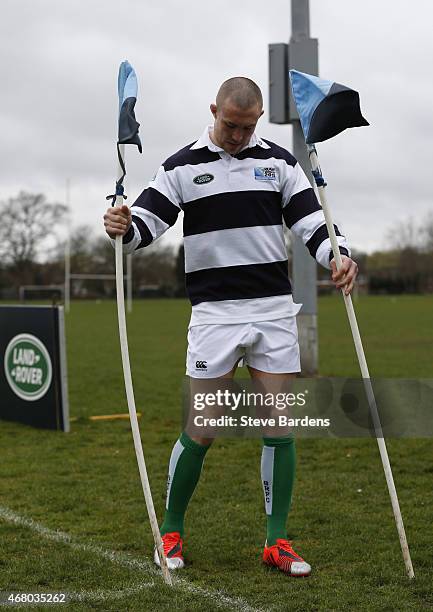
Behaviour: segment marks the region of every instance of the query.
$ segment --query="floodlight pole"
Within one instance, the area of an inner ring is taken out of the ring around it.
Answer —
[[[309,0],[291,0],[291,10],[292,32],[292,40],[301,40],[309,37],[310,33],[309,6]]]
[[[310,38],[309,17],[309,0],[291,0],[291,17],[292,33],[289,44],[283,43],[271,44],[269,48],[270,122],[280,124],[293,124],[293,153],[314,188],[304,137],[295,105],[291,97],[287,71],[292,68],[312,74],[318,74],[318,40]],[[299,334],[302,373],[308,376],[316,376],[318,369],[317,301],[317,266],[301,239],[292,234],[291,238],[293,259],[292,268],[293,294],[294,301],[304,304],[297,318]]]
[[[294,301],[304,304],[298,316],[299,341],[300,345],[302,372],[308,376],[317,374],[318,368],[317,298],[317,265],[300,238],[292,235],[292,251],[293,255],[292,274]],[[307,64],[310,72],[313,68],[313,74],[318,74],[318,53],[317,42],[310,38],[309,9],[309,0],[291,0],[291,19],[292,33],[289,45],[289,69]],[[308,155],[300,122],[296,112],[295,118],[289,109],[289,120],[292,125],[293,143],[293,153],[313,186]]]

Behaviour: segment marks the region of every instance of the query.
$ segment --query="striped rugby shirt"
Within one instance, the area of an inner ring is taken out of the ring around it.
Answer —
[[[183,148],[165,161],[147,187],[131,207],[132,225],[123,238],[123,250],[128,253],[150,244],[175,223],[180,211],[184,212],[183,232],[184,236],[186,289],[192,304],[191,325],[272,320],[296,314],[302,306],[294,304],[288,272],[287,253],[283,231],[283,220],[290,229],[303,240],[312,255],[320,264],[329,269],[332,251],[322,209],[306,176],[294,157],[285,149],[254,134],[246,148],[232,156],[213,143],[209,136],[210,125],[197,141]],[[336,226],[337,238],[342,254],[350,255],[346,242]]]

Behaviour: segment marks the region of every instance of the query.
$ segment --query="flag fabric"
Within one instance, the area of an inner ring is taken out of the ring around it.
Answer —
[[[115,193],[111,195],[106,196],[106,200],[111,200],[113,206],[115,205],[117,196],[125,199],[123,183],[126,173],[125,163],[120,149],[120,145],[125,144],[136,144],[141,154],[142,148],[140,138],[138,133],[140,124],[136,120],[134,110],[137,98],[138,85],[135,71],[129,62],[125,60],[120,64],[118,76],[119,116],[118,123],[118,132],[117,151],[119,166],[121,170],[120,175],[116,183]]]
[[[136,121],[134,109],[136,103],[138,86],[136,74],[129,61],[125,61],[120,64],[118,79],[119,113],[118,136],[118,144],[136,144],[141,154],[142,151],[141,142],[138,133],[140,123]]]
[[[361,114],[359,96],[358,92],[338,83],[322,79],[316,76],[290,69],[289,74],[293,96],[298,112],[306,143],[311,144],[329,139],[350,127],[367,126],[370,125]]]

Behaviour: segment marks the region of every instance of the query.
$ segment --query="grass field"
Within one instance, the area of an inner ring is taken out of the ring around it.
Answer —
[[[289,534],[301,554],[313,565],[313,575],[307,579],[290,579],[260,564],[265,522],[260,476],[260,442],[251,440],[218,440],[207,456],[204,471],[187,516],[186,537],[187,567],[171,591],[152,567],[152,538],[147,518],[128,421],[90,422],[88,415],[127,412],[118,344],[115,303],[73,303],[67,322],[67,346],[71,416],[75,417],[70,434],[43,431],[11,423],[1,422],[0,503],[0,591],[58,591],[70,593],[70,602],[60,608],[74,610],[296,610],[433,610],[433,457],[431,440],[389,440],[388,447],[417,578],[411,582],[406,578],[387,490],[375,440],[299,440],[298,465],[293,507],[289,519]],[[146,415],[139,422],[158,517],[163,513],[167,464],[173,444],[180,430],[180,407],[189,306],[185,301],[138,301],[127,321],[137,408]],[[433,378],[433,297],[361,297],[356,308],[372,376]],[[343,305],[338,296],[319,300],[320,374],[330,376],[358,376],[358,368]]]

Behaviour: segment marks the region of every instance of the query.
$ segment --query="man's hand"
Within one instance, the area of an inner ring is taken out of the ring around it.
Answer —
[[[119,207],[116,206],[108,208],[104,216],[104,224],[106,233],[113,239],[118,235],[125,235],[132,223],[132,217],[130,209],[127,205],[123,205]]]
[[[345,255],[341,255],[342,261],[342,266],[338,272],[335,259],[332,259],[330,263],[332,271],[332,279],[337,288],[342,288],[343,286],[345,295],[349,295],[353,288],[358,271],[358,267],[355,261]]]

